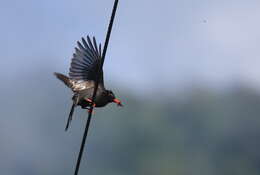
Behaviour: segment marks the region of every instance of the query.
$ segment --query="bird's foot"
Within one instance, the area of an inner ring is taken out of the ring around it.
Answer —
[[[93,104],[93,108],[89,107],[88,109],[87,107],[88,113],[92,113],[95,114],[93,109],[94,109],[95,106],[96,108],[96,104],[94,103],[93,102],[91,99],[87,98],[86,101],[92,104]]]
[[[89,108],[88,110],[87,108],[88,112],[89,113],[95,114],[94,110]]]

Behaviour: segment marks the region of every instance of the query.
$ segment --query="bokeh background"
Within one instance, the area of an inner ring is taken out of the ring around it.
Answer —
[[[113,90],[125,105],[124,109],[112,104],[102,109],[97,109],[91,124],[86,151],[83,157],[80,174],[107,175],[141,175],[145,174],[156,175],[217,175],[221,174],[252,175],[260,175],[260,115],[260,66],[260,0],[217,0],[213,1],[197,0],[159,0],[125,1],[120,0],[118,9],[104,67],[106,87]],[[69,132],[63,132],[71,103],[71,92],[51,74],[57,72],[67,73],[76,42],[83,36],[95,35],[98,41],[103,43],[112,7],[113,0],[47,0],[43,1],[25,0],[0,0],[0,34],[1,62],[0,77],[1,85],[0,98],[1,109],[0,128],[0,170],[2,175],[50,175],[57,174],[68,175],[73,174],[87,115],[85,110],[77,109]]]

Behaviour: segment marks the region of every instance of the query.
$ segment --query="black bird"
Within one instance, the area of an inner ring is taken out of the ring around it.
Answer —
[[[94,90],[95,84],[97,77],[98,70],[101,63],[102,54],[101,47],[100,43],[98,47],[95,37],[93,37],[93,43],[89,36],[87,36],[87,41],[82,37],[82,45],[78,40],[77,44],[79,48],[75,47],[75,52],[71,61],[69,72],[69,77],[60,73],[55,73],[53,74],[72,90],[74,94],[72,98],[73,102],[69,115],[66,126],[65,130],[66,132],[72,119],[72,114],[73,116],[74,109],[77,105],[83,107],[81,108],[89,110],[92,102],[92,97]],[[116,99],[114,93],[110,90],[106,90],[104,83],[103,74],[103,70],[101,70],[100,80],[97,91],[96,96],[94,103],[94,107],[102,107],[112,102],[117,103],[118,106],[122,106],[120,100]]]

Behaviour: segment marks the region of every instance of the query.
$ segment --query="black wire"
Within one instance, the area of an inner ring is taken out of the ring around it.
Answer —
[[[79,154],[78,157],[76,166],[74,175],[78,175],[78,173],[80,165],[83,152],[87,136],[91,120],[93,108],[94,108],[93,103],[94,103],[97,91],[99,82],[100,80],[100,76],[104,62],[107,49],[111,33],[114,20],[117,8],[118,2],[118,0],[115,0],[109,25],[104,46],[101,60],[101,64],[100,64],[96,79],[94,90],[92,98],[92,101],[88,117],[84,133],[82,140],[82,141]]]

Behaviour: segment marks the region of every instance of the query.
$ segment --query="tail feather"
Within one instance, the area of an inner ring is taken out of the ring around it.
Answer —
[[[68,117],[66,126],[65,131],[67,131],[72,119],[73,114],[75,106],[75,103],[73,103],[69,114],[69,117]]]
[[[78,100],[78,98],[75,98],[79,96],[74,95],[73,99],[73,103],[70,111],[69,116],[67,120],[67,125],[66,123],[65,131],[67,131],[71,122],[74,111],[75,106],[76,107]],[[55,72],[54,75],[66,85],[70,88],[72,87],[72,82],[68,76],[67,78],[67,76],[60,73]]]
[[[71,81],[70,80],[68,76],[67,78],[67,76],[60,73],[55,72],[54,75],[66,85],[69,87],[73,86],[72,85]]]

